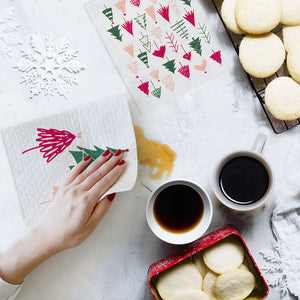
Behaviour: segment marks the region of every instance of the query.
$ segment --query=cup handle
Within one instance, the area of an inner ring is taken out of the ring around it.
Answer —
[[[267,136],[264,134],[260,133],[256,138],[252,147],[252,151],[259,153],[262,153],[263,150],[267,139]]]

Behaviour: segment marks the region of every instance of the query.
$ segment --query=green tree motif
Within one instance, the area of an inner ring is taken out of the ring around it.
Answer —
[[[147,35],[144,36],[141,32],[142,36],[139,40],[142,44],[142,45],[146,51],[150,53],[151,51],[151,42],[149,40],[149,36]]]
[[[105,9],[101,12],[112,22],[113,22],[113,13],[112,8],[107,8],[105,5]]]
[[[107,30],[107,31],[111,33],[115,38],[116,39],[120,41],[122,41],[122,35],[120,33],[120,29],[119,25],[115,25],[117,26],[111,26],[113,27]]]
[[[204,23],[202,27],[200,23],[198,23],[198,27],[199,25],[198,29],[200,30],[200,34],[203,39],[205,39],[206,44],[207,43],[210,43],[211,38],[211,34],[210,33],[207,29],[207,25],[205,24]]]
[[[189,5],[187,6],[191,6],[191,0],[180,0],[184,2],[184,4]]]
[[[149,65],[147,52],[142,52],[136,56],[139,58],[148,68]]]
[[[198,38],[194,39],[196,38],[192,38],[192,40],[189,44],[190,47],[197,53],[201,56],[202,56],[202,49],[201,40],[198,36]]]
[[[160,99],[161,95],[162,88],[161,87],[157,88],[155,86],[151,80],[151,83],[154,89],[153,90],[151,93],[153,96],[159,99]]]
[[[187,39],[188,37],[188,30],[185,24],[184,20],[180,20],[178,21],[170,27],[174,30],[173,31],[180,35],[180,37],[185,38]]]
[[[144,29],[146,30],[147,26],[146,17],[146,13],[145,13],[141,15],[137,14],[139,15],[133,19],[137,22],[137,24],[140,26]]]
[[[91,160],[89,164],[89,165],[95,160],[103,154],[106,150],[107,149],[104,150],[96,146],[94,146],[95,150],[85,148],[78,146],[76,147],[80,150],[78,151],[69,151],[75,160],[77,164],[83,160],[83,159],[89,155],[90,157],[91,155]],[[107,147],[111,152],[111,156],[118,151],[118,149],[114,149],[109,147]],[[69,166],[70,169],[72,169],[76,166],[74,164],[73,166]],[[123,153],[129,151],[127,150],[122,150]]]
[[[175,63],[175,59],[168,61],[162,65],[166,68],[166,69],[174,74],[176,70]]]

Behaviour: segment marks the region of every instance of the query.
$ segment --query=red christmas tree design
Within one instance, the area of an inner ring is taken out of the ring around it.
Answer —
[[[213,49],[212,52],[213,50],[213,54],[209,57],[218,63],[222,65],[221,51],[220,50],[216,52],[215,53]]]
[[[155,41],[154,40],[154,43],[158,50],[156,50],[152,53],[153,55],[154,56],[162,58],[164,58],[164,57],[166,50],[166,46],[164,45],[160,47],[159,48]]]
[[[182,48],[185,53],[183,56],[183,58],[189,61],[191,61],[191,57],[192,53],[190,52],[186,52],[186,51],[182,45],[181,46]]]
[[[160,3],[161,8],[157,11],[163,18],[169,22],[170,22],[169,17],[169,4],[168,6],[164,6],[164,8]]]
[[[191,52],[188,52],[184,54],[183,57],[185,59],[189,61],[191,61]]]
[[[189,79],[190,79],[190,70],[189,65],[182,66],[182,65],[183,64],[179,63],[181,66],[181,68],[177,71],[185,77]]]
[[[45,154],[42,157],[47,159],[47,163],[50,163],[54,158],[65,150],[69,146],[70,146],[76,137],[75,135],[67,131],[63,130],[62,131],[55,129],[49,129],[37,128],[38,134],[38,138],[35,140],[40,144],[36,147],[34,147],[24,151],[21,153],[23,154],[29,151],[40,148],[40,152]]]
[[[140,5],[140,0],[130,0],[130,3],[137,7],[141,6]]]
[[[123,28],[132,35],[133,35],[133,20],[127,21],[124,19],[125,23],[121,25],[122,27]]]
[[[149,95],[149,81],[145,82],[140,81],[142,82],[141,85],[138,86],[139,89],[147,95]]]
[[[189,12],[186,10],[185,9],[186,13],[183,17],[183,18],[193,25],[195,28],[195,19],[194,10],[193,10]]]
[[[174,33],[172,33],[169,35],[167,31],[166,33],[166,37],[164,38],[168,40],[167,43],[169,46],[169,47],[173,49],[172,51],[176,53],[178,53],[179,45],[177,41],[176,42]]]

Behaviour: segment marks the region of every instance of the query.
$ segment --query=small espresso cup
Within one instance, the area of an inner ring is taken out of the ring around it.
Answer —
[[[212,188],[217,198],[227,207],[237,211],[244,211],[242,212],[252,211],[261,207],[270,199],[274,186],[274,179],[272,170],[269,164],[261,155],[263,149],[267,138],[265,134],[259,134],[256,139],[250,152],[247,150],[234,152],[221,159],[214,169],[212,174],[211,183]]]
[[[178,179],[166,182],[155,189],[151,194],[147,202],[146,209],[146,217],[149,227],[156,236],[167,243],[179,245],[193,242],[202,236],[208,228],[212,220],[213,212],[213,207],[210,198],[204,189],[195,183],[193,182],[182,179]]]

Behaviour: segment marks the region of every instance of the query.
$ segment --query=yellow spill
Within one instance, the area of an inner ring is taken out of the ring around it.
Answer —
[[[154,179],[158,179],[162,178],[165,173],[168,178],[171,174],[174,166],[174,162],[177,156],[177,155],[167,144],[163,144],[153,140],[148,140],[145,136],[142,128],[138,126],[134,126],[135,133],[137,145],[137,150],[138,158],[140,165],[148,166],[149,170],[149,174],[150,178]]]

